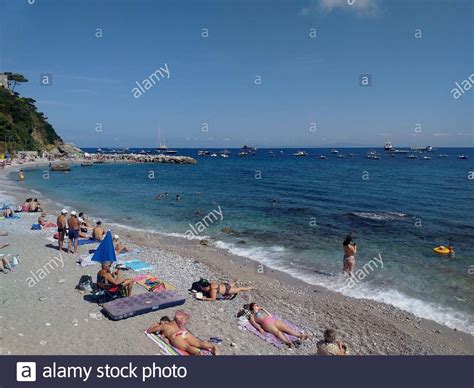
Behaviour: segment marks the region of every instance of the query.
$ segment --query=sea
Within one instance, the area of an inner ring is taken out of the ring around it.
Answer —
[[[198,157],[198,149],[178,149],[178,155],[194,156],[199,163],[189,165],[167,164],[98,164],[88,167],[74,166],[69,173],[55,172],[45,173],[46,168],[26,171],[25,185],[57,203],[101,219],[111,228],[115,225],[185,238],[194,227],[194,238],[211,239],[219,247],[262,264],[266,267],[280,270],[306,282],[357,298],[366,298],[392,305],[417,315],[474,335],[474,179],[474,148],[444,148],[422,153],[395,154],[379,149],[349,148],[337,149],[305,149],[307,156],[295,156],[296,149],[257,149],[255,154],[239,157],[239,149],[230,149],[229,158],[220,157],[219,150],[209,150],[218,156]],[[341,272],[343,259],[342,242],[351,231],[358,248],[355,281],[350,282]],[[433,250],[435,246],[453,244],[455,248],[455,257],[438,255]],[[124,152],[157,153],[150,149],[130,149]],[[203,224],[204,216],[220,210],[222,216],[206,218]],[[231,228],[232,234],[224,233],[223,228]],[[366,158],[372,151],[378,158]],[[102,149],[107,154],[116,150]],[[459,159],[458,155],[465,155],[468,159]],[[198,229],[199,221],[206,227]],[[97,149],[84,149],[93,153]]]

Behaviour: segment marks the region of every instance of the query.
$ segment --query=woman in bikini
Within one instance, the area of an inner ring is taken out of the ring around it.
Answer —
[[[209,301],[214,301],[222,299],[226,296],[240,293],[240,292],[253,290],[253,287],[237,287],[235,282],[228,283],[224,283],[210,282],[206,280],[202,280],[200,283],[200,290],[196,290],[203,293],[204,295],[200,300]]]
[[[304,340],[308,338],[308,336],[293,329],[283,322],[277,319],[270,313],[266,310],[255,303],[250,303],[249,308],[251,314],[249,320],[253,327],[263,334],[267,332],[273,335],[289,347],[300,344],[296,341],[292,342],[287,338],[286,334],[299,338],[300,340]]]
[[[343,261],[343,271],[351,276],[353,274],[355,266],[355,256],[357,249],[356,243],[352,241],[352,234],[349,234],[346,238],[343,243],[344,256]]]
[[[187,322],[189,315],[180,310],[178,310],[173,320],[166,316],[162,317],[159,323],[153,325],[146,331],[149,333],[159,333],[165,337],[174,347],[186,352],[191,355],[201,355],[201,350],[206,350],[215,355],[220,355],[220,348],[216,345],[201,340],[190,333],[184,327],[185,322]]]

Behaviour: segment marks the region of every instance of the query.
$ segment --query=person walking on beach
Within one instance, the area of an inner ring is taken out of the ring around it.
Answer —
[[[357,251],[357,247],[355,242],[353,240],[352,234],[349,234],[345,239],[343,243],[344,258],[343,259],[343,272],[347,273],[348,275],[352,276],[355,268],[355,255]]]
[[[66,220],[66,216],[68,212],[66,209],[62,209],[61,213],[57,218],[57,224],[59,251],[61,252],[63,249],[63,245],[67,227]]]
[[[74,243],[74,254],[77,254],[80,223],[77,217],[76,211],[72,211],[70,216],[67,222],[68,224],[69,230],[68,235],[69,239],[68,244],[68,254],[70,253],[71,247]]]

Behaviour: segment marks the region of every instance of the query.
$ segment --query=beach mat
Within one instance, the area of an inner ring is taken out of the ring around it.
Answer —
[[[164,291],[163,288],[164,286],[165,290],[172,291],[177,290],[174,286],[161,280],[156,277],[149,275],[139,275],[132,278],[135,282],[146,289],[151,292],[159,292]]]
[[[78,241],[78,245],[80,246],[90,244],[96,243],[100,243],[101,242],[94,239],[79,239]]]
[[[139,259],[134,259],[132,260],[128,260],[123,262],[122,264],[128,268],[136,272],[143,271],[151,270],[152,266],[149,264]]]
[[[168,342],[167,339],[160,334],[153,333],[149,333],[145,332],[145,335],[158,345],[163,351],[165,355],[180,356],[189,356],[189,353],[186,352],[175,347]],[[200,355],[212,355],[210,351],[205,350],[201,350]]]
[[[140,294],[114,300],[103,305],[104,312],[113,320],[119,320],[159,310],[184,304],[186,298],[174,291],[163,291],[161,292],[153,292]]]
[[[263,340],[273,345],[278,348],[285,346],[280,340],[273,335],[267,332],[263,334],[261,333],[254,327],[252,325],[247,317],[241,317],[237,321],[240,329],[249,331]],[[276,315],[272,315],[277,319],[283,322],[293,329],[300,332],[302,330],[292,323],[285,320]],[[299,338],[285,334],[286,337],[291,341],[299,340],[297,339]]]

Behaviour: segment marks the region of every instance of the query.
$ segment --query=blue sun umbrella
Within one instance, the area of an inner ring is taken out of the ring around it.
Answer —
[[[113,262],[117,261],[117,260],[113,243],[112,235],[110,231],[108,231],[105,237],[100,244],[94,254],[91,260],[102,263],[108,261]]]

